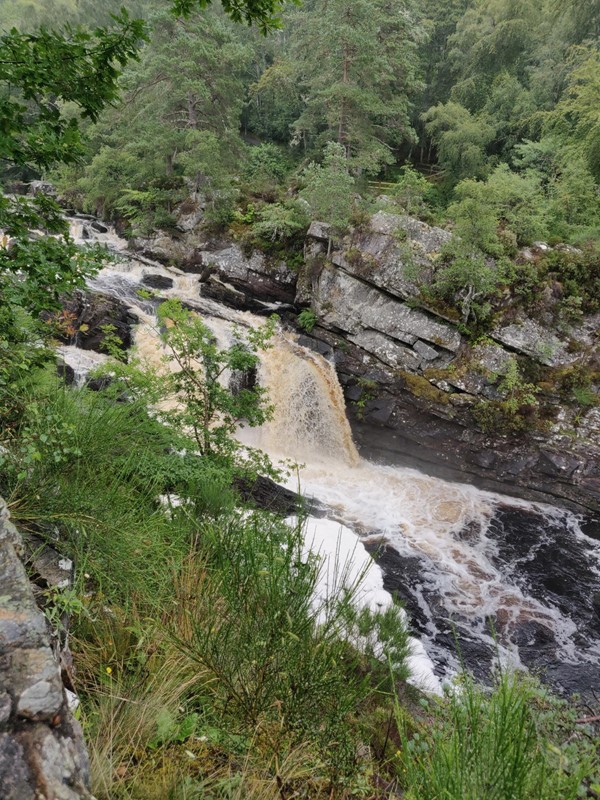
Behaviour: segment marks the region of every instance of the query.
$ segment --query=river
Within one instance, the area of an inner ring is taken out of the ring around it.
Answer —
[[[581,520],[570,511],[481,491],[472,486],[443,481],[408,468],[371,463],[357,453],[346,416],[343,395],[332,363],[298,344],[294,332],[279,329],[272,346],[263,356],[258,377],[275,407],[274,419],[261,428],[240,430],[240,439],[267,452],[274,459],[292,459],[304,466],[288,480],[289,488],[317,498],[330,509],[326,521],[309,520],[314,538],[333,552],[332,541],[336,530],[359,537],[361,555],[367,547],[383,570],[383,586],[402,600],[408,612],[412,631],[420,638],[428,657],[415,646],[415,668],[424,671],[421,683],[433,689],[437,679],[448,679],[463,664],[484,681],[498,662],[532,670],[560,692],[591,694],[600,687],[600,542],[582,532]],[[83,220],[72,219],[72,234],[81,242],[85,224],[87,237],[105,243],[118,259],[90,282],[90,289],[117,297],[127,303],[140,319],[135,338],[139,355],[157,364],[159,341],[155,324],[156,298],[139,299],[138,291],[145,275],[160,275],[173,281],[172,288],[160,290],[160,298],[177,297],[198,311],[223,345],[232,340],[234,326],[255,326],[263,321],[249,312],[235,311],[203,296],[199,277],[136,258],[126,251],[126,242],[111,232],[104,234],[92,232]],[[65,352],[82,376],[89,367],[68,347]]]

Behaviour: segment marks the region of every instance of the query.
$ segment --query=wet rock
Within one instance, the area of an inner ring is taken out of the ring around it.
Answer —
[[[270,263],[262,253],[254,252],[249,258],[236,243],[228,247],[214,251],[204,251],[200,253],[201,263],[224,284],[230,284],[236,290],[241,292],[249,301],[253,299],[265,302],[275,302],[293,304],[295,299],[297,275],[282,262]]]
[[[142,284],[148,287],[159,290],[164,289],[169,289],[173,287],[174,283],[173,279],[159,274],[145,274],[142,279]]]
[[[391,418],[395,409],[395,401],[391,400],[383,400],[373,401],[367,404],[367,408],[364,414],[364,419],[368,422],[374,424],[386,424]]]
[[[229,307],[243,311],[250,311],[256,314],[272,314],[274,309],[272,305],[255,298],[236,288],[232,284],[224,282],[214,275],[211,275],[209,279],[201,285],[201,296],[205,298],[209,298]]]
[[[90,372],[106,364],[110,357],[105,353],[100,353],[93,350],[84,350],[74,346],[68,345],[62,345],[57,348],[57,370],[58,374],[63,376],[67,385],[72,385],[81,386],[88,383],[87,377]]]
[[[75,382],[75,373],[74,369],[71,365],[66,362],[64,358],[57,358],[57,374],[63,381],[67,386],[72,386]]]
[[[580,468],[581,464],[580,460],[574,457],[560,453],[549,451],[541,450],[537,466],[540,471],[553,477],[568,477],[572,476],[574,472]]]
[[[298,339],[298,342],[301,346],[306,347],[322,355],[327,359],[331,359],[334,353],[334,348],[328,343],[321,340],[314,336],[301,335]]]
[[[120,339],[122,349],[126,350],[133,344],[132,327],[138,323],[138,317],[131,312],[126,304],[113,297],[97,293],[88,293],[77,290],[69,300],[63,302],[63,310],[73,316],[74,326],[78,331],[75,337],[61,337],[65,343],[75,345],[81,349],[102,352],[102,344],[108,333],[106,328],[113,329],[112,333]],[[47,313],[44,318],[50,318]]]
[[[105,225],[97,220],[93,220],[90,226],[93,230],[99,233],[105,234],[109,232],[109,228]]]
[[[93,378],[87,378],[85,381],[85,387],[91,391],[98,392],[104,391],[106,389],[113,383],[113,378],[109,375]],[[127,399],[124,393],[119,400],[117,397],[117,402]]]
[[[279,485],[271,479],[264,476],[259,476],[253,481],[242,478],[237,478],[234,483],[235,487],[245,501],[253,501],[259,508],[286,516],[298,513],[300,509],[311,516],[324,517],[328,510],[315,498],[304,497]]]
[[[519,648],[547,646],[550,644],[555,644],[555,638],[553,632],[546,626],[534,620],[518,624],[516,629],[511,635],[511,639]]]
[[[53,184],[49,182],[41,180],[34,180],[29,183],[29,194],[34,196],[40,194],[52,197],[56,197],[57,191]]]

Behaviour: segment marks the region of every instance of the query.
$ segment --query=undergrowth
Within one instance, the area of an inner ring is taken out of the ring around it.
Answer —
[[[326,600],[316,601],[320,560],[306,552],[301,522],[290,523],[266,512],[247,509],[233,489],[232,471],[220,460],[195,454],[193,440],[159,422],[143,400],[118,394],[67,389],[45,372],[22,389],[22,420],[4,431],[0,486],[18,526],[42,536],[77,563],[76,592],[79,612],[70,635],[74,661],[73,681],[81,700],[79,712],[90,754],[93,793],[100,800],[243,800],[290,800],[294,798],[406,798],[412,800],[556,800],[598,795],[598,760],[592,726],[577,723],[570,706],[556,702],[531,682],[503,676],[491,693],[466,680],[443,698],[424,701],[405,682],[406,633],[399,611],[357,613],[353,600],[357,585],[342,582]]]

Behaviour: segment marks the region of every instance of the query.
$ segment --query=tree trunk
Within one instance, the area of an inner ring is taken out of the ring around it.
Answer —
[[[340,110],[338,129],[338,142],[344,149],[347,160],[349,156],[349,144],[347,138],[347,118],[346,99],[343,97]],[[345,87],[349,82],[350,54],[348,44],[345,42],[343,52],[343,69],[342,82]]]
[[[189,126],[195,129],[199,128],[198,127],[198,122],[195,104],[195,99],[192,93],[188,93],[187,99],[188,121]]]

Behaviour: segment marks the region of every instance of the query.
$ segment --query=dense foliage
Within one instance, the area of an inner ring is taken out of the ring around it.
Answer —
[[[467,681],[443,698],[424,700],[406,685],[406,632],[400,610],[358,613],[348,585],[315,608],[320,560],[306,552],[301,526],[248,506],[235,490],[241,472],[246,482],[274,469],[261,453],[242,452],[233,435],[237,424],[261,424],[270,414],[268,399],[252,379],[259,351],[268,346],[273,324],[222,345],[200,319],[172,301],[159,308],[160,336],[174,368],[154,375],[129,354],[129,363],[113,359],[99,391],[67,389],[54,376],[50,326],[39,319],[100,265],[106,254],[73,246],[56,203],[45,195],[15,197],[20,181],[52,176],[65,201],[117,220],[132,235],[177,225],[178,214],[199,212],[207,230],[227,229],[247,247],[301,261],[303,233],[314,216],[329,224],[332,241],[380,205],[452,226],[457,234],[427,277],[416,275],[424,303],[444,303],[466,326],[486,324],[502,303],[505,290],[534,307],[541,281],[560,288],[565,318],[598,309],[600,134],[599,2],[526,0],[315,0],[283,9],[277,0],[172,0],[136,0],[110,20],[120,2],[0,0],[6,32],[0,39],[0,145],[4,191],[0,201],[0,489],[19,525],[58,546],[79,565],[74,590],[47,592],[47,616],[60,640],[63,610],[79,615],[73,637],[81,715],[91,752],[93,791],[98,798],[273,798],[477,798],[561,800],[600,796],[595,722],[528,682],[502,675],[488,692]],[[481,407],[482,425],[515,418],[522,407],[537,408],[537,389],[512,361],[502,381],[504,400]],[[513,260],[519,249],[540,237],[579,244],[524,264]],[[388,198],[376,200],[368,179],[383,178]],[[298,321],[309,332],[318,320],[307,308]],[[226,371],[240,378],[237,392],[219,380]],[[59,17],[84,26],[53,30]],[[570,376],[569,391],[582,390],[581,376]],[[233,23],[256,22],[259,32]]]

